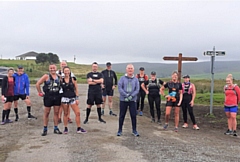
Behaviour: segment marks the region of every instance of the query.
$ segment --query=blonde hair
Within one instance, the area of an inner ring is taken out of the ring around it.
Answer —
[[[177,74],[178,76],[178,72],[177,71],[173,71],[172,74],[173,76],[173,74]]]
[[[230,81],[233,81],[233,77],[232,74],[228,74],[226,78],[227,79],[228,78],[232,80]]]

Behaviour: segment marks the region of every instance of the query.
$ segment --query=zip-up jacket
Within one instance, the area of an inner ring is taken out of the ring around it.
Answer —
[[[13,76],[15,80],[14,89],[14,95],[22,95],[27,94],[25,95],[29,96],[29,78],[27,74],[25,73],[24,73],[20,75],[18,73],[14,73]]]
[[[103,70],[101,73],[103,74],[104,82],[104,83],[106,90],[112,90],[112,86],[115,85],[117,85],[117,78],[116,73],[112,70],[105,69],[107,70]],[[114,82],[113,80],[114,78]]]
[[[8,89],[8,76],[5,76],[2,81],[2,86],[1,91],[2,95],[6,96]]]
[[[131,102],[132,101],[136,101],[137,99],[137,95],[139,92],[139,88],[140,88],[138,80],[134,75],[132,77],[128,77],[125,73],[125,76],[122,76],[119,81],[118,84],[118,88],[120,95],[120,101],[125,101],[125,98],[129,97],[127,96],[132,96]]]

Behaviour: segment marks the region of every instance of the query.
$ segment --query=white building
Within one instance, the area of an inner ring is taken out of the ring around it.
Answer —
[[[38,53],[32,51],[21,55],[16,56],[16,60],[36,60],[36,56],[37,58]]]

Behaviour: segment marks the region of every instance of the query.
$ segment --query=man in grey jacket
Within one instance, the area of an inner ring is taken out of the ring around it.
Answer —
[[[136,105],[137,95],[139,91],[140,86],[139,85],[138,79],[134,76],[134,67],[132,64],[128,64],[126,68],[126,74],[120,78],[119,82],[118,83],[118,88],[120,95],[120,108],[119,123],[119,127],[118,131],[117,136],[121,136],[122,134],[122,128],[127,110],[129,106],[129,108],[132,124],[132,134],[135,136],[139,136],[139,135],[136,129],[137,122],[136,119]]]

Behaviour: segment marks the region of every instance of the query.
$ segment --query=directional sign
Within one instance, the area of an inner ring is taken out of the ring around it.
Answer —
[[[215,55],[218,56],[224,56],[226,54],[225,51],[215,51]],[[204,57],[205,55],[212,56],[214,55],[214,51],[205,51],[204,53]]]

